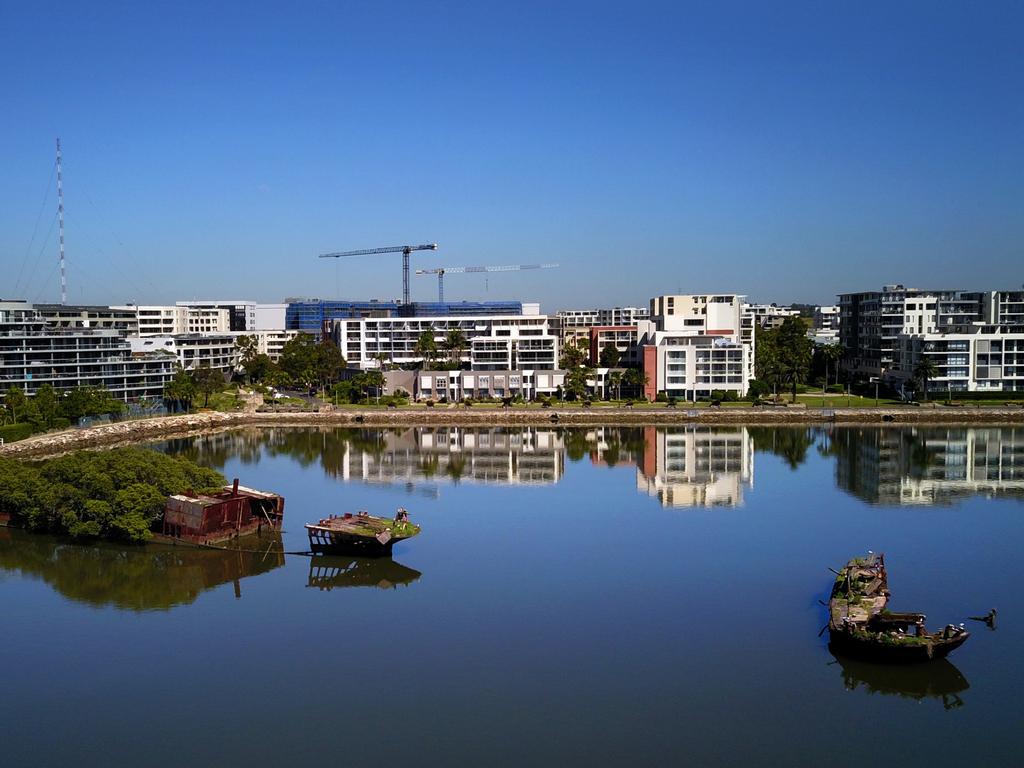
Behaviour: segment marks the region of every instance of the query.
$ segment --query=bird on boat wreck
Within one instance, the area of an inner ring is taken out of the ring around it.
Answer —
[[[365,510],[355,514],[333,515],[313,524],[306,524],[311,552],[318,554],[352,554],[372,557],[389,556],[395,543],[420,534],[420,527],[410,521],[407,510],[399,507],[394,519],[371,516]]]
[[[840,652],[880,661],[899,663],[921,662],[944,657],[965,642],[970,633],[961,625],[948,624],[939,632],[929,632],[925,626],[926,615],[919,613],[894,613],[887,609],[890,596],[883,554],[869,553],[867,557],[853,559],[837,573],[829,603],[829,617],[830,647]]]

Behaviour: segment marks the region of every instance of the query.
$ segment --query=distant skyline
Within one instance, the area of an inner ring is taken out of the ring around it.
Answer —
[[[445,277],[446,300],[538,300],[545,310],[643,304],[662,293],[741,292],[757,302],[834,303],[836,293],[875,290],[890,282],[924,288],[1015,289],[1024,284],[1024,7],[1018,3],[645,3],[266,3],[28,4],[0,0],[0,83],[4,108],[0,185],[0,297],[58,301],[54,140],[63,140],[69,303],[172,303],[177,300],[236,297],[276,303],[289,296],[393,299],[401,295],[401,256],[320,260],[320,252],[437,241],[440,250],[413,255],[412,268],[559,262],[559,270]],[[413,300],[437,300],[435,276],[411,277]]]

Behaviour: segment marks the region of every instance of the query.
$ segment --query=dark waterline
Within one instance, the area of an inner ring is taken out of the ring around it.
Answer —
[[[0,598],[4,607],[5,672],[0,697],[4,765],[85,765],[280,764],[317,759],[343,764],[452,763],[589,765],[635,763],[852,765],[870,761],[1015,762],[1022,728],[1020,550],[1024,528],[1024,429],[910,428],[906,429],[405,429],[401,430],[251,429],[159,445],[287,497],[285,534],[230,553],[165,548],[90,547],[0,528]],[[886,552],[894,608],[923,610],[934,627],[999,607],[998,629],[972,623],[973,637],[949,661],[918,668],[884,668],[832,656],[820,631],[832,568],[869,549]],[[280,554],[306,545],[302,523],[335,511],[389,513],[406,506],[425,532],[395,548],[394,560],[316,559]]]

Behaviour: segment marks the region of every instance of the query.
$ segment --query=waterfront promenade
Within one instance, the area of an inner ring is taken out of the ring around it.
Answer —
[[[475,427],[500,426],[666,426],[694,424],[763,425],[858,424],[878,426],[916,424],[1024,424],[1024,408],[1017,406],[993,407],[953,407],[809,408],[805,407],[743,408],[655,408],[601,407],[589,409],[574,407],[544,409],[515,407],[504,409],[448,406],[436,408],[351,408],[305,412],[211,411],[126,421],[36,435],[21,441],[0,445],[0,457],[38,457],[84,448],[140,442],[242,426],[306,426],[371,427],[456,426]]]

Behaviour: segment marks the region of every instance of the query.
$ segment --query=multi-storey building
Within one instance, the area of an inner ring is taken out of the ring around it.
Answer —
[[[750,380],[754,377],[754,353],[753,316],[743,311],[743,296],[730,294],[658,296],[651,300],[651,320],[639,324],[640,344],[642,348],[643,369],[647,377],[645,396],[651,400],[661,391],[670,396],[690,400],[711,397],[714,391],[735,392],[740,396],[745,394]]]
[[[346,319],[399,317],[414,318],[418,317],[501,316],[539,313],[539,305],[522,303],[517,301],[473,302],[412,302],[407,304],[391,301],[352,301],[309,299],[288,299],[285,327],[290,330],[302,330],[319,336],[335,320]]]
[[[132,311],[136,313],[138,330],[136,335],[145,336],[158,336],[179,334],[187,332],[188,324],[188,311],[186,307],[169,305],[126,305],[111,308],[118,310]]]
[[[256,330],[257,302],[244,300],[209,300],[205,301],[178,301],[176,306],[199,310],[215,310],[222,309],[227,311],[228,317],[228,326],[219,332]]]
[[[173,360],[163,355],[135,354],[119,329],[73,326],[51,327],[33,305],[25,302],[0,302],[0,395],[11,386],[33,396],[43,384],[49,384],[59,391],[85,386],[104,388],[120,399],[127,401],[162,397],[164,385],[173,377],[175,368]]]
[[[172,357],[184,370],[192,370],[202,367],[210,367],[227,373],[234,371],[239,361],[239,353],[234,334],[180,334],[172,336],[129,337],[128,342],[133,352],[140,353],[149,353],[158,352]]]
[[[799,310],[779,306],[775,304],[744,304],[744,312],[752,317],[755,323],[760,327],[766,329],[776,328],[782,325],[786,318],[799,316]]]
[[[565,386],[565,372],[560,370],[521,368],[515,369],[459,370],[439,370],[389,371],[385,373],[384,394],[394,394],[402,390],[412,395],[415,400],[437,400],[455,402],[471,397],[477,399],[521,397],[526,400],[532,400],[538,397],[556,395]]]
[[[929,387],[939,391],[1014,390],[1021,388],[1017,365],[1018,342],[1024,332],[1024,291],[925,291],[891,284],[881,291],[840,295],[840,341],[845,351],[844,366],[850,375],[862,377],[875,377],[896,386],[902,386],[912,379],[921,356],[928,355],[940,368],[940,376],[929,378]]]
[[[288,304],[284,303],[272,304],[263,304],[257,303],[255,306],[255,324],[253,328],[246,330],[267,331],[279,331],[283,330],[287,327],[286,320]]]
[[[570,328],[587,328],[595,326],[635,326],[638,321],[649,319],[650,313],[648,308],[636,307],[616,307],[609,309],[565,310],[557,312],[555,316],[563,330]]]
[[[425,356],[420,347],[421,335],[430,334],[439,353],[474,370],[552,370],[558,367],[559,351],[557,332],[547,316],[538,314],[498,316],[398,317],[343,319],[333,321],[332,335],[350,367],[367,368],[379,367],[382,362],[398,365],[422,362]],[[443,351],[451,331],[460,331],[463,341],[462,349]]]
[[[124,335],[138,335],[138,318],[134,307],[117,307],[90,305],[34,304],[34,308],[50,328],[112,329]]]

